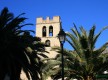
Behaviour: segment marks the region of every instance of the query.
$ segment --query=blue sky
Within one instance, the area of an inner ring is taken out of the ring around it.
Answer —
[[[15,15],[16,16],[23,12],[27,14],[23,15],[28,18],[30,18],[25,22],[35,24],[36,22],[36,18],[41,16],[45,18],[48,16],[52,17],[57,15],[61,17],[63,29],[66,31],[71,31],[69,30],[73,27],[73,23],[74,23],[78,26],[77,27],[83,26],[86,30],[88,30],[94,25],[96,25],[96,33],[98,33],[104,26],[108,26],[108,0],[0,0],[0,9],[1,11],[4,7],[8,7],[10,11],[14,13]],[[103,32],[98,41],[96,45],[97,48],[101,46],[103,44],[108,41],[108,30],[107,30]],[[35,26],[31,27],[30,28],[30,29],[35,30]],[[27,26],[26,29],[29,29]],[[65,45],[67,45],[66,43]]]

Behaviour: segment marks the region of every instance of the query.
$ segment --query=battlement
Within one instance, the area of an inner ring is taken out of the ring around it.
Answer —
[[[46,19],[43,19],[43,17],[37,18],[36,22],[37,24],[50,23],[55,23],[60,22],[60,16],[53,16],[53,19],[50,19],[50,17],[46,17]]]

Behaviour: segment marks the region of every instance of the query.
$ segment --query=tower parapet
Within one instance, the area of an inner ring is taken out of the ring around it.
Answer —
[[[60,16],[54,16],[53,19],[50,19],[50,17],[46,17],[46,19],[43,19],[43,17],[37,18],[37,19],[36,22],[37,20],[36,24],[42,24],[46,23],[44,24],[51,23],[49,24],[54,23],[60,23]]]

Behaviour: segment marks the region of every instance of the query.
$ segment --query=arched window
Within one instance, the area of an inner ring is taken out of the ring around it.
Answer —
[[[50,40],[46,40],[45,44],[47,46],[45,47],[50,47]]]
[[[50,26],[49,29],[49,36],[53,36],[53,26]]]
[[[43,26],[42,32],[42,36],[45,37],[46,37],[46,26]]]

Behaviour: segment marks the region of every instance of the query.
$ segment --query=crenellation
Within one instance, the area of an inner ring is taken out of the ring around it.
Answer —
[[[46,21],[49,21],[50,19],[50,17],[46,17]]]
[[[60,22],[60,16],[54,16],[53,19],[54,22]]]
[[[41,16],[40,18],[36,18],[36,23],[42,23],[43,19]]]
[[[44,24],[49,23],[53,23],[60,22],[60,16],[54,16],[53,19],[50,19],[50,17],[46,17],[46,19],[43,19],[43,17],[37,18],[37,22],[36,20],[37,24],[42,24],[46,23]]]

